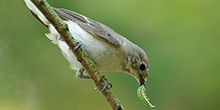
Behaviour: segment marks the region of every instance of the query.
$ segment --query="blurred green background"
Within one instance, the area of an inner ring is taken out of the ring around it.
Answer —
[[[151,102],[156,105],[155,110],[219,110],[220,96],[220,81],[219,77],[220,69],[220,12],[220,0],[150,0],[54,0],[48,0],[49,4],[55,7],[61,7],[75,11],[107,25],[116,31],[144,49],[148,56],[150,63],[150,74],[146,83],[147,89],[147,95],[151,98]],[[0,110],[111,110],[111,108],[99,91],[94,89],[94,84],[92,80],[76,79],[75,72],[69,69],[69,63],[62,55],[58,47],[51,43],[44,35],[48,32],[30,13],[23,0],[1,0],[0,7]],[[138,98],[136,92],[139,85],[135,79],[131,76],[123,73],[103,73],[113,85],[112,89],[123,105],[126,110],[145,110],[147,109]]]

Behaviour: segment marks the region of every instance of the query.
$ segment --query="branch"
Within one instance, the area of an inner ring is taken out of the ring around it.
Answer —
[[[56,29],[60,35],[69,47],[72,50],[78,45],[77,41],[76,41],[69,31],[68,25],[63,22],[58,15],[54,12],[52,8],[46,1],[47,0],[31,0],[36,6],[44,15],[49,21]],[[88,73],[93,81],[100,91],[101,91],[105,84],[105,82],[104,78],[100,77],[100,73],[97,68],[93,61],[90,58],[83,49],[77,49],[76,51],[72,51],[78,60]],[[118,99],[114,96],[112,91],[111,91],[108,86],[103,92],[101,92],[108,102],[113,109],[114,110],[123,110],[123,106],[120,103]]]

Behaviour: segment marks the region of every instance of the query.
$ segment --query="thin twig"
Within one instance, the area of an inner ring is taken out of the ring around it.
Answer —
[[[68,26],[67,26],[53,10],[51,6],[45,1],[47,0],[31,0],[36,6],[44,15],[49,21],[56,29],[60,35],[72,51],[74,48],[75,47],[79,44],[77,42],[71,34],[70,34]],[[75,55],[77,59],[82,65],[88,73],[93,81],[100,91],[101,91],[105,84],[105,82],[104,78],[100,77],[100,74],[97,68],[94,63],[89,57],[83,49],[78,49],[75,51],[73,51],[74,56]],[[112,91],[111,91],[108,86],[103,92],[101,92],[108,102],[113,109],[114,110],[123,110],[123,108],[119,101],[114,95]]]

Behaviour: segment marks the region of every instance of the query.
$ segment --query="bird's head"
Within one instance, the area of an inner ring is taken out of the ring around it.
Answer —
[[[134,47],[135,47],[129,54],[127,58],[127,64],[125,68],[125,72],[135,77],[140,84],[140,85],[144,85],[145,82],[149,74],[149,64],[147,56],[145,52],[139,47],[135,45]]]

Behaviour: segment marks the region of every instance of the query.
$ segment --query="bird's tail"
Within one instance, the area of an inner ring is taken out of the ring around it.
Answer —
[[[50,32],[50,33],[45,35],[50,39],[51,41],[52,39],[52,43],[57,44],[58,44],[58,41],[60,37],[58,32],[57,31],[54,27],[42,13],[34,4],[31,0],[24,0],[27,6],[30,10],[30,11],[34,17],[46,27]]]
[[[34,4],[31,0],[24,0],[27,6],[30,10],[34,17],[39,21],[45,26],[48,28],[48,26],[50,23],[47,19],[42,13]]]

